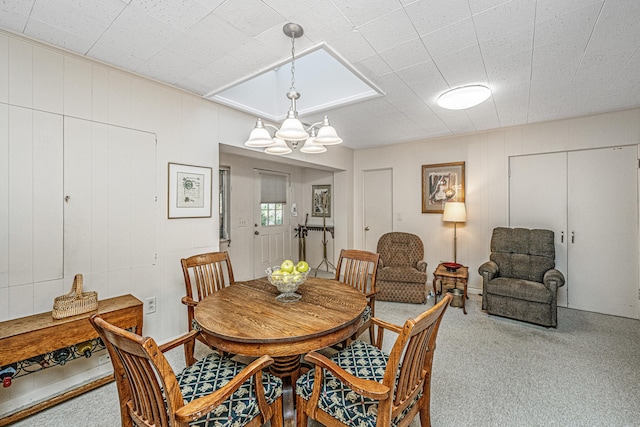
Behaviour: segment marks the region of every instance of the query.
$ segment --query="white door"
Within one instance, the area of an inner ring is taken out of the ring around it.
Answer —
[[[554,230],[556,239],[556,265],[565,275],[568,284],[559,291],[559,304],[572,308],[634,318],[640,315],[638,296],[638,156],[636,146],[619,147],[515,157],[510,158],[510,225],[532,228],[546,228]],[[616,209],[617,201],[632,201],[620,209]]]
[[[64,178],[65,196],[69,197],[65,205],[64,243],[65,247],[64,266],[65,276],[73,276],[76,272],[92,273],[95,280],[102,280],[109,285],[114,294],[130,292],[135,281],[131,273],[132,269],[147,269],[156,263],[156,220],[158,216],[158,204],[156,200],[156,143],[154,134],[100,123],[65,117],[64,125],[65,173]]]
[[[637,201],[638,157],[636,145],[603,149],[569,152],[568,206],[569,274],[573,285],[569,290],[569,306],[573,308],[633,318],[639,318],[638,283],[638,205]]]
[[[567,293],[571,286],[570,278],[567,273],[567,153],[563,152],[511,157],[509,167],[510,176],[509,183],[509,217],[510,227],[535,228],[553,230],[555,238],[556,268],[564,274],[566,281],[565,285],[558,290],[558,306],[567,307]]]
[[[289,178],[288,174],[255,169],[254,174],[254,254],[253,258],[254,272],[254,277],[264,277],[266,268],[281,264],[286,258],[291,258],[290,242],[290,216],[288,212],[287,204],[289,189]],[[270,194],[275,191],[275,195]]]
[[[392,169],[383,169],[379,170],[363,171],[364,211],[363,225],[364,247],[367,251],[376,252],[378,239],[385,233],[393,231],[392,186]]]

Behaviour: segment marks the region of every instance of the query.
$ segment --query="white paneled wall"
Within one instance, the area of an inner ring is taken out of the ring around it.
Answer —
[[[7,213],[2,226],[8,233],[8,239],[5,246],[7,261],[6,273],[8,277],[7,286],[16,286],[62,278],[62,243],[62,167],[63,163],[62,126],[62,116],[21,107],[10,106],[5,111],[5,119],[8,123],[8,135],[5,154],[9,162],[5,165],[7,184],[6,205]],[[23,312],[25,309],[31,311],[33,307],[12,307],[9,316],[16,317],[11,311]]]
[[[34,110],[32,135],[33,139],[33,209],[33,282],[40,282],[62,278],[63,234],[62,224],[63,210],[63,199],[62,195],[63,179],[63,163],[59,161],[63,156],[62,116]],[[12,182],[10,177],[10,187]]]
[[[9,159],[8,155],[9,135],[8,129],[9,117],[8,113],[9,107],[5,104],[0,104],[0,201],[7,201],[9,192]],[[0,292],[4,289],[6,291],[9,284],[9,204],[0,202]],[[0,312],[5,314],[0,316],[0,321],[8,317],[8,294],[0,294]]]
[[[8,103],[9,97],[9,86],[8,81],[9,71],[9,67],[8,63],[9,59],[9,37],[0,34],[0,103]],[[0,129],[7,129],[7,127],[4,127]]]
[[[60,115],[34,110],[33,115],[33,216],[33,282],[41,282],[48,280],[62,278],[62,218],[63,214],[62,205],[62,171],[63,163],[59,161],[63,157],[62,136],[62,121]],[[11,177],[8,184],[11,185]]]
[[[184,289],[179,258],[193,253],[218,249],[217,218],[167,220],[167,162],[175,162],[218,168],[218,106],[192,95],[20,37],[0,32],[0,321],[51,310],[54,297],[68,292],[74,273],[84,273],[86,290],[98,290],[100,299],[130,293],[143,301],[153,296],[157,299],[157,311],[144,317],[144,333],[164,342],[187,331],[186,310],[180,302]],[[100,375],[108,366],[99,366],[96,357],[16,379],[11,387],[0,389],[0,417],[11,411],[44,399]],[[252,128],[253,118],[247,116],[246,129]],[[240,114],[235,123],[243,122]]]
[[[9,160],[8,179],[9,187],[7,203],[9,210],[7,226],[9,231],[9,285],[15,286],[33,282],[33,192],[33,167],[32,163],[33,153],[32,131],[33,125],[33,110],[11,106],[9,110],[9,142],[6,154]]]

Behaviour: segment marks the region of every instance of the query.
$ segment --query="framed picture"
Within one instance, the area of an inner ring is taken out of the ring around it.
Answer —
[[[208,218],[212,216],[212,168],[174,163],[168,163],[168,218]]]
[[[312,217],[322,217],[331,218],[331,185],[312,185]]]
[[[444,203],[449,201],[464,202],[465,182],[465,162],[455,162],[449,163],[422,165],[422,213],[443,213],[444,209]]]

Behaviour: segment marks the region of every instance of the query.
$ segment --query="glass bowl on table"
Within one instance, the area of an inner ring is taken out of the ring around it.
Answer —
[[[295,271],[291,273],[281,271],[280,266],[274,266],[266,269],[267,278],[271,284],[275,286],[280,293],[275,299],[284,303],[297,302],[301,297],[301,295],[296,293],[299,287],[306,281],[309,271],[303,273]]]

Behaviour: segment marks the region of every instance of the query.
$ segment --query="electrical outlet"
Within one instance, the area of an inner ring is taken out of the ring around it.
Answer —
[[[150,297],[146,299],[146,314],[156,313],[156,297],[154,296],[155,297]]]
[[[99,364],[103,364],[108,363],[111,361],[110,355],[109,354],[105,354],[101,356],[100,356],[98,360]]]

